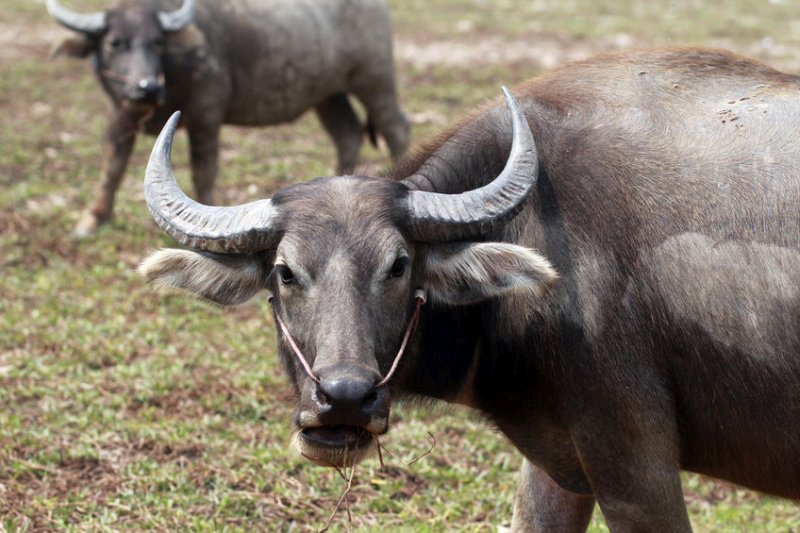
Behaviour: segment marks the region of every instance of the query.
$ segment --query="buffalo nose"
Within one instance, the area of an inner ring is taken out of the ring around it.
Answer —
[[[322,380],[317,387],[316,401],[320,410],[320,417],[325,424],[357,425],[366,425],[380,410],[383,395],[375,386],[375,382],[349,379]]]
[[[139,81],[137,85],[138,92],[144,100],[159,98],[163,89],[162,85],[154,78],[144,78]]]

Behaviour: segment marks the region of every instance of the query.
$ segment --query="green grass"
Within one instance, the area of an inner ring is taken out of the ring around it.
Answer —
[[[570,39],[603,39],[621,33],[630,34],[639,40],[652,43],[673,41],[680,44],[693,43],[703,44],[715,39],[726,38],[746,45],[750,39],[760,39],[769,35],[779,40],[787,40],[796,43],[800,37],[796,32],[797,16],[796,6],[792,1],[764,2],[749,0],[727,0],[713,3],[694,0],[684,0],[667,4],[662,2],[643,2],[635,0],[568,0],[561,2],[534,0],[527,2],[516,0],[443,0],[432,2],[423,0],[408,0],[395,4],[395,19],[400,29],[419,25],[421,13],[425,14],[425,36],[445,38],[458,34],[501,34],[511,38],[518,37],[530,38],[534,41],[542,35],[560,36]]]
[[[27,27],[22,41],[4,41],[0,60],[0,275],[0,530],[317,531],[325,524],[345,486],[336,473],[307,464],[290,450],[291,392],[277,361],[273,326],[264,300],[226,311],[180,295],[157,295],[143,285],[133,270],[148,250],[174,244],[152,224],[143,202],[141,179],[152,138],[140,139],[118,198],[115,220],[90,239],[76,242],[69,234],[81,208],[90,201],[100,163],[99,141],[107,106],[85,62],[47,59],[51,36],[59,35],[38,1],[8,0],[0,12],[0,29]],[[667,10],[660,3],[529,0],[393,0],[397,36],[398,72],[404,106],[414,118],[414,142],[422,142],[488,98],[498,97],[500,84],[512,85],[540,72],[539,51],[543,43],[555,43],[556,60],[616,47],[621,34],[634,44],[720,43],[771,59],[778,67],[795,68],[800,48],[800,29],[794,3],[746,0],[714,3],[680,0]],[[384,470],[373,459],[358,469],[350,506],[356,531],[492,531],[509,521],[520,457],[503,439],[466,410],[442,407],[427,409],[404,406],[396,410]],[[291,125],[259,130],[224,129],[219,198],[232,204],[265,196],[281,186],[333,171],[333,149],[311,114]],[[687,475],[684,489],[696,531],[800,531],[800,511],[796,505]],[[175,147],[175,163],[184,187],[188,188],[186,141],[181,133]],[[483,43],[516,51],[510,62],[485,57],[474,48]],[[387,162],[386,152],[367,149],[363,158],[380,166]],[[347,530],[347,515],[341,511],[333,521],[333,531]],[[103,1],[71,0],[71,7],[99,8]],[[411,467],[409,463],[430,449],[430,431],[437,446]],[[598,513],[590,530],[606,531]],[[410,44],[420,53],[403,53]],[[775,46],[761,46],[767,36]]]

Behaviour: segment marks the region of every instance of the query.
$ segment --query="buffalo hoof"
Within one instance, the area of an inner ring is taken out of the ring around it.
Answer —
[[[73,236],[80,238],[86,238],[95,234],[98,229],[105,221],[98,218],[95,214],[90,211],[84,211],[73,231]]]

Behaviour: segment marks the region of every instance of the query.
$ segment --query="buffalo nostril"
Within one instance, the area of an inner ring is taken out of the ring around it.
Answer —
[[[144,78],[137,83],[137,87],[140,92],[145,98],[150,97],[154,97],[159,96],[162,90],[162,86],[156,79],[152,79]]]
[[[324,391],[321,387],[317,386],[314,392],[314,398],[317,403],[322,407],[329,406],[331,403],[331,399]]]
[[[365,397],[362,403],[362,407],[366,410],[369,410],[373,408],[378,400],[378,394],[377,390],[373,390],[372,392]]]

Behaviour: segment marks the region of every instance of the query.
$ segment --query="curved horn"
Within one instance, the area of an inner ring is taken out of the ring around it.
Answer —
[[[499,176],[485,186],[458,194],[445,194],[413,190],[409,192],[406,201],[412,234],[421,241],[439,242],[463,239],[485,235],[513,218],[523,207],[526,199],[535,186],[538,176],[538,158],[535,143],[525,116],[507,88],[502,87],[512,119],[512,141],[511,150],[505,167]]]
[[[231,207],[215,207],[202,205],[187,197],[180,188],[173,174],[171,158],[172,140],[180,118],[180,112],[175,112],[157,138],[146,169],[144,186],[146,203],[155,222],[165,231],[181,243],[194,249],[224,253],[250,253],[266,249],[270,242],[270,227],[276,212],[270,199],[266,199]]]
[[[177,31],[182,29],[190,23],[191,23],[194,17],[195,5],[195,0],[184,0],[183,5],[177,10],[169,13],[161,12],[158,13],[158,17],[163,30],[166,31]]]
[[[95,35],[104,32],[106,28],[106,13],[100,12],[82,14],[69,10],[60,5],[57,0],[47,0],[46,6],[48,11],[59,23],[72,30],[83,33]]]

